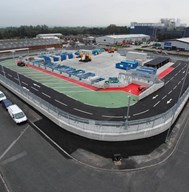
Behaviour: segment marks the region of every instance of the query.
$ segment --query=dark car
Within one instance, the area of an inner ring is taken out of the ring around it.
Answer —
[[[3,101],[1,102],[3,107],[7,110],[7,106],[8,107],[13,104],[9,99],[3,99],[5,100],[1,100]]]

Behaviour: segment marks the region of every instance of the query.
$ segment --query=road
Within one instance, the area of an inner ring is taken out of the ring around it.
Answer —
[[[90,106],[75,100],[48,87],[47,87],[40,83],[32,80],[22,75],[17,76],[17,73],[7,68],[0,66],[0,72],[3,76],[5,74],[7,78],[24,87],[28,90],[57,107],[70,114],[85,118],[97,120],[114,121],[121,121],[125,120],[126,112],[127,114],[128,109],[127,107],[117,108],[106,108]],[[189,76],[188,66],[187,62],[183,61],[177,61],[173,66],[174,70],[163,79],[165,86],[137,103],[137,104],[129,107],[129,120],[133,120],[146,118],[161,114],[165,112],[170,108],[177,102],[179,98],[189,85]]]
[[[31,127],[26,124],[19,126],[15,125],[8,115],[8,114],[1,106],[0,111],[0,134],[0,171],[8,187],[9,191],[20,192],[57,192],[68,191],[73,192],[77,191],[88,192],[115,192],[113,191],[122,192],[128,191],[131,192],[165,192],[188,192],[189,188],[188,180],[189,174],[189,168],[188,164],[189,158],[189,139],[189,121],[187,120],[184,130],[172,155],[168,159],[161,163],[152,167],[141,170],[131,171],[115,171],[111,170],[107,171],[99,169],[91,168],[80,163],[61,154]],[[23,107],[25,107],[23,102]]]

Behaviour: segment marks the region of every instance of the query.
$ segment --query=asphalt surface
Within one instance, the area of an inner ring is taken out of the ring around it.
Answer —
[[[172,154],[169,158],[158,164],[142,170],[128,171],[115,171],[111,170],[107,171],[100,169],[91,168],[74,160],[69,158],[56,150],[56,148],[51,145],[31,127],[26,124],[18,126],[12,121],[5,110],[0,106],[0,155],[0,171],[8,187],[9,191],[20,192],[57,192],[68,191],[72,192],[76,191],[89,192],[115,192],[113,191],[122,192],[128,191],[131,192],[165,192],[188,192],[189,188],[188,180],[189,174],[189,168],[188,164],[189,156],[188,150],[189,142],[189,123],[188,118],[186,123],[182,128],[183,132],[181,136],[177,141],[177,144]],[[26,111],[26,113],[30,113],[28,109],[25,108],[25,104],[19,103]],[[35,121],[39,122],[40,120]]]
[[[85,118],[98,120],[117,121],[124,121],[127,113],[128,107],[116,108],[106,108],[90,106],[75,100],[48,87],[47,87],[40,83],[26,77],[20,74],[18,78],[17,73],[5,67],[0,66],[0,72],[3,76],[5,74],[7,78],[24,87],[25,87],[33,93],[38,96],[57,107],[70,114]],[[188,87],[189,77],[188,72],[185,80],[185,75],[187,71],[188,64],[184,61],[177,61],[173,66],[175,69],[165,77],[162,79],[165,83],[165,86],[137,103],[137,104],[129,107],[129,120],[133,120],[146,118],[161,114],[165,112],[175,104],[178,100],[178,99]]]

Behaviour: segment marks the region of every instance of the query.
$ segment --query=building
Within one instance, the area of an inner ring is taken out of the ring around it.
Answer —
[[[61,38],[64,36],[60,33],[51,33],[49,34],[39,34],[35,37],[38,38],[55,38],[56,39]]]
[[[164,41],[162,44],[162,49],[175,50],[185,51],[189,51],[189,38],[180,38],[171,40],[167,41]]]
[[[60,48],[62,47],[62,43],[59,39],[49,38],[47,39],[14,39],[0,40],[0,51],[3,50],[16,49],[25,48],[29,48],[31,50],[35,50],[44,49],[50,47]]]
[[[130,33],[135,34],[145,34],[151,36],[151,38],[157,39],[161,40],[169,38],[173,39],[175,38],[179,38],[183,37],[184,32],[185,28],[185,24],[181,24],[179,19],[172,19],[162,18],[159,23],[143,23],[131,22],[130,29]]]
[[[149,40],[150,38],[150,36],[149,35],[139,34],[130,34],[126,35],[110,35],[99,37],[96,38],[96,42],[97,44],[106,45],[112,45],[129,43],[136,42],[145,42]]]
[[[183,37],[189,37],[189,27],[186,27],[184,31]]]

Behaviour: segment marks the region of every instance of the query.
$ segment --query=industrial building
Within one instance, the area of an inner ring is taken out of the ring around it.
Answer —
[[[52,38],[47,38],[49,39],[14,39],[0,40],[0,50],[18,49],[22,48],[26,48],[26,47],[30,49],[30,50],[34,50],[43,49],[51,47],[60,48],[62,47],[62,44],[60,40]]]
[[[130,33],[135,34],[145,34],[151,36],[152,38],[162,40],[160,39],[170,38],[174,39],[175,38],[180,38],[184,36],[185,34],[185,38],[188,34],[188,32],[184,30],[186,25],[181,23],[179,19],[171,19],[163,18],[157,23],[143,23],[131,22],[130,29]]]
[[[139,34],[129,34],[125,35],[110,35],[99,37],[96,38],[96,42],[97,44],[106,45],[113,45],[125,43],[140,42],[145,42],[149,40],[150,38],[150,36],[149,35]]]
[[[48,38],[53,38],[58,39],[56,38],[61,38],[64,36],[60,33],[51,33],[49,34],[40,34],[36,35],[36,38],[45,38],[43,39]]]
[[[162,46],[162,49],[172,50],[183,51],[189,51],[189,38],[177,38],[179,39],[175,39],[163,42],[161,48]]]

